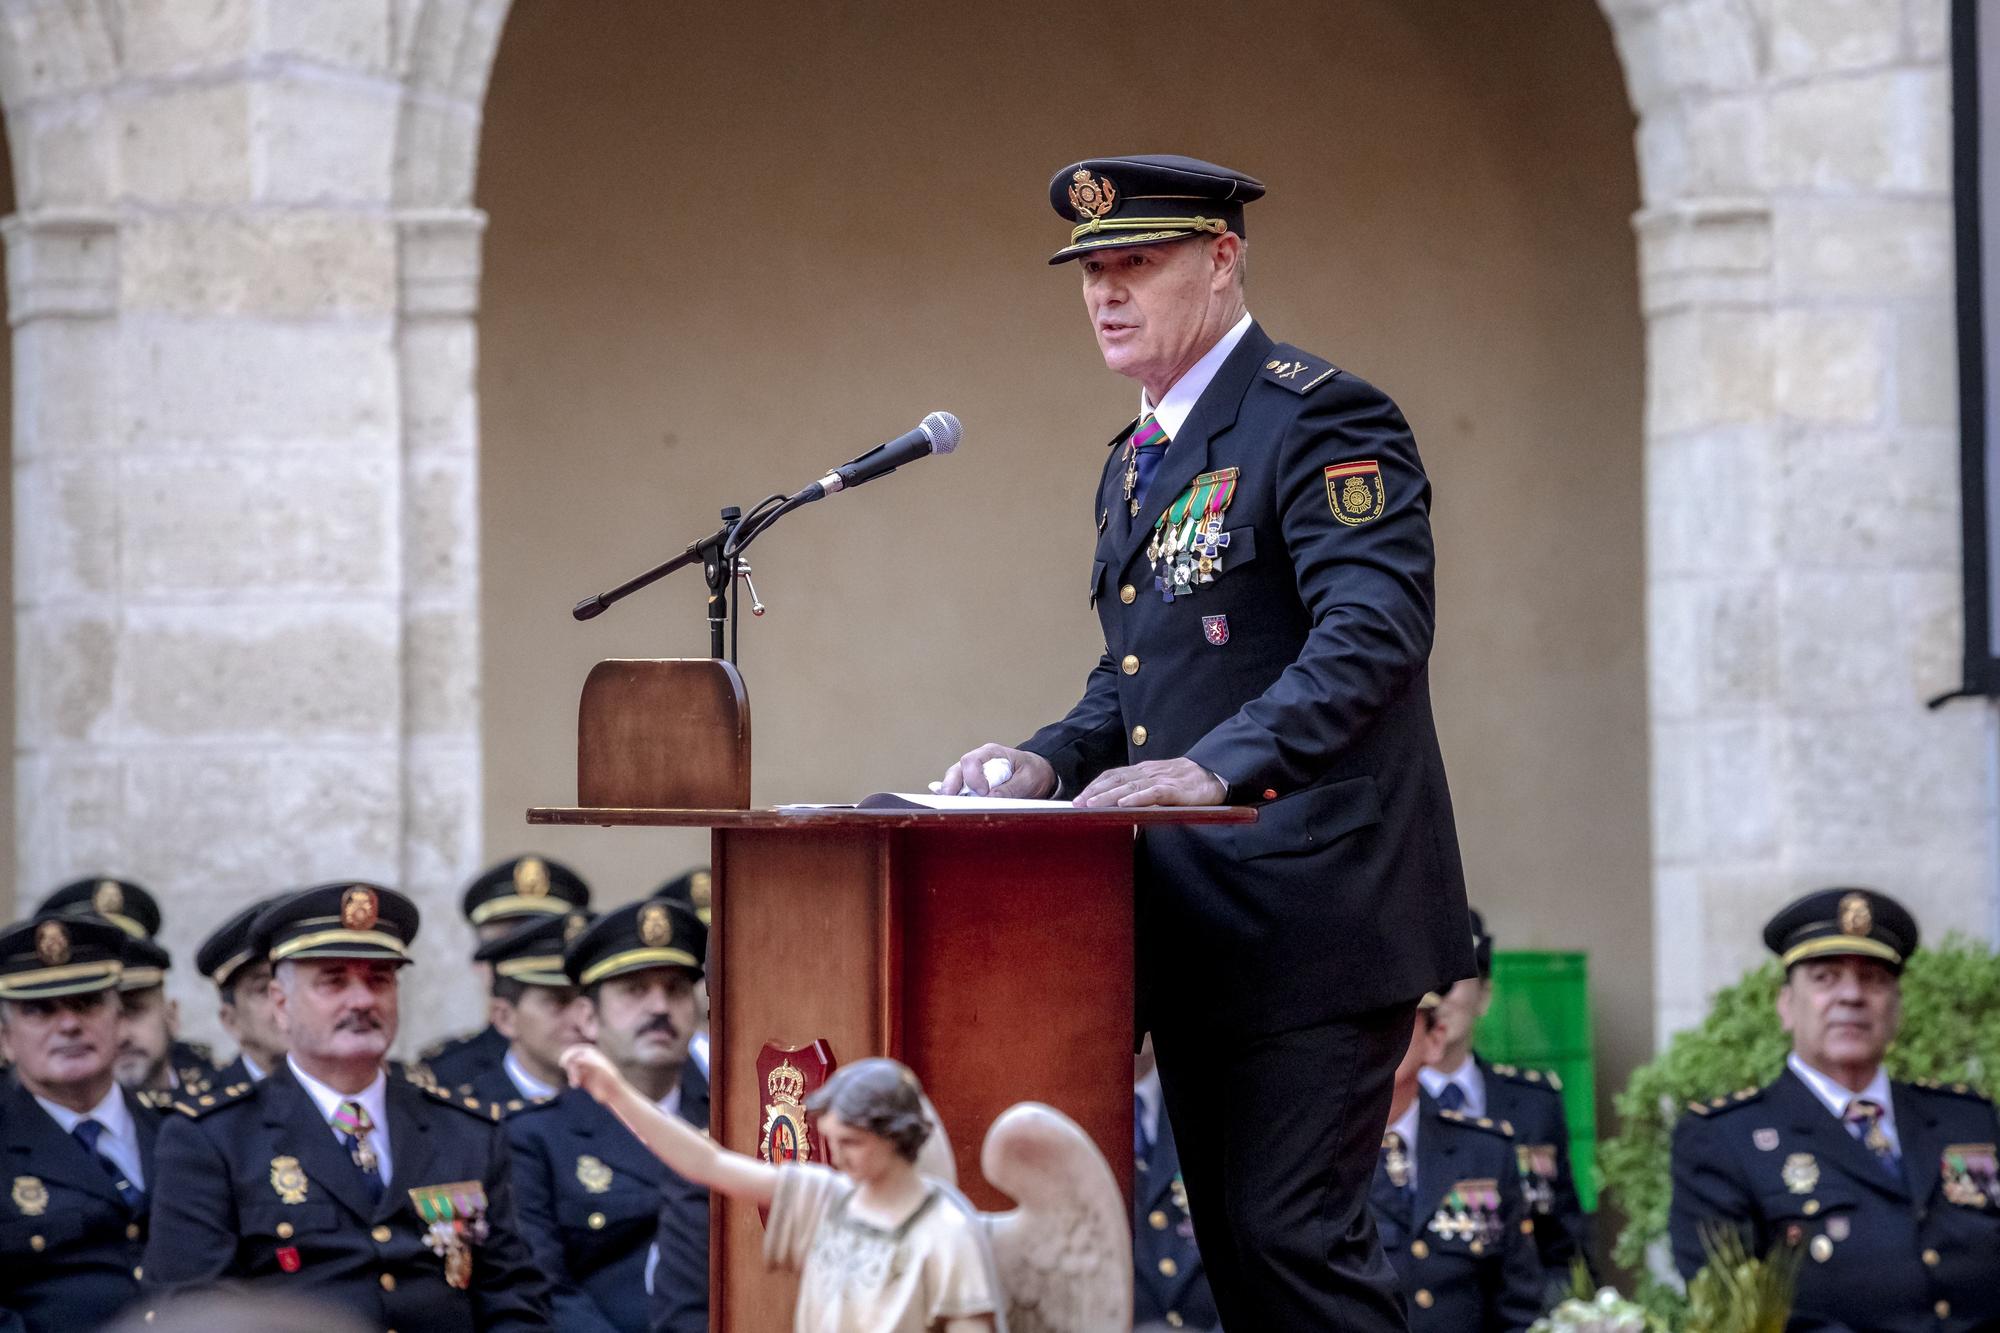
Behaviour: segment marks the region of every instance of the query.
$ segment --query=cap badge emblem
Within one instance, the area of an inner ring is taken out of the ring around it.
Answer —
[[[521,859],[516,865],[513,875],[515,886],[520,896],[531,899],[546,897],[550,891],[550,880],[546,865],[539,857],[529,856]]]
[[[341,924],[348,930],[363,931],[370,930],[378,923],[379,911],[376,893],[371,889],[358,885],[348,889],[343,897],[341,911]]]
[[[581,1155],[576,1161],[576,1177],[589,1194],[602,1194],[608,1192],[613,1179],[613,1170],[593,1155]]]
[[[12,1201],[17,1210],[25,1217],[38,1217],[43,1215],[49,1203],[49,1196],[46,1186],[39,1178],[32,1176],[19,1176],[14,1179],[12,1187]]]
[[[308,1180],[298,1160],[289,1156],[279,1156],[271,1159],[269,1180],[282,1203],[289,1205],[303,1204],[307,1199]]]
[[[1781,1176],[1790,1193],[1802,1195],[1812,1193],[1818,1184],[1820,1173],[1816,1160],[1811,1153],[1794,1153],[1787,1157],[1782,1167]]]
[[[563,933],[565,943],[572,941],[583,932],[587,925],[585,917],[580,913],[571,913],[566,917]]]
[[[1870,933],[1873,923],[1872,911],[1865,895],[1857,892],[1845,895],[1839,903],[1838,922],[1841,933],[1866,938]]]
[[[54,921],[43,922],[36,932],[36,950],[38,959],[47,967],[60,966],[68,962],[71,956],[71,947],[68,933],[61,923]]]
[[[125,904],[125,897],[122,889],[116,881],[104,880],[98,883],[93,893],[92,900],[93,909],[100,915],[109,916],[123,912]]]
[[[663,947],[671,941],[672,933],[668,911],[662,904],[650,903],[641,908],[638,918],[638,932],[642,944],[650,948]]]
[[[1109,178],[1094,176],[1089,170],[1080,168],[1072,175],[1072,182],[1068,188],[1068,196],[1072,207],[1080,221],[1094,220],[1106,216],[1116,204],[1117,192]]]

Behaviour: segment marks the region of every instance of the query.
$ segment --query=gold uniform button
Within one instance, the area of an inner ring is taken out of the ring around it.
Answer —
[[[1127,655],[1122,659],[1121,668],[1125,675],[1135,675],[1139,671],[1140,662],[1136,655]]]
[[[1815,1199],[1809,1199],[1804,1204],[1802,1210],[1806,1216],[1811,1216],[1816,1215],[1820,1209],[1819,1201]]]
[[[1941,1299],[1934,1305],[1934,1312],[1939,1319],[1946,1319],[1950,1317],[1951,1310],[1950,1301]]]
[[[1419,1289],[1414,1296],[1415,1302],[1422,1309],[1430,1309],[1434,1304],[1434,1296],[1426,1289]]]
[[[1833,1254],[1833,1242],[1825,1235],[1814,1236],[1809,1246],[1810,1255],[1816,1262],[1824,1263],[1830,1260]]]
[[[396,1280],[392,1274],[384,1273],[380,1275],[379,1282],[382,1289],[386,1292],[393,1292],[396,1287]]]
[[[1132,728],[1131,734],[1132,744],[1142,747],[1146,744],[1148,737],[1148,732],[1145,726],[1137,725]]]
[[[29,1242],[31,1250],[38,1253],[43,1251],[46,1245],[46,1241],[44,1237],[40,1235],[32,1235]]]
[[[1185,1322],[1184,1317],[1176,1311],[1169,1311],[1166,1316],[1166,1321],[1170,1327],[1177,1328],[1183,1327]]]
[[[600,1212],[592,1212],[587,1219],[587,1226],[593,1230],[601,1230],[607,1221],[604,1214]]]
[[[131,1272],[135,1281],[143,1281],[143,1266],[135,1266]]]
[[[127,1225],[126,1234],[128,1239],[135,1240],[139,1238],[141,1230],[137,1223]]]
[[[1158,1264],[1158,1269],[1162,1275],[1170,1278],[1176,1275],[1178,1270],[1177,1263],[1171,1258],[1162,1258]]]
[[[1149,1223],[1154,1230],[1165,1230],[1170,1222],[1164,1211],[1156,1210],[1149,1214]]]
[[[392,1233],[389,1227],[382,1225],[377,1225],[371,1232],[371,1238],[378,1244],[386,1243],[391,1239]]]
[[[1420,1260],[1428,1257],[1429,1251],[1427,1243],[1420,1238],[1411,1242],[1410,1251],[1412,1257]]]
[[[1922,1261],[1926,1266],[1935,1267],[1941,1263],[1940,1253],[1934,1249],[1925,1249],[1922,1254]]]
[[[1127,584],[1121,587],[1119,593],[1121,603],[1130,604],[1136,600],[1136,590],[1133,585]]]
[[[288,1222],[280,1222],[275,1229],[277,1237],[281,1239],[290,1239],[294,1234],[294,1226]]]

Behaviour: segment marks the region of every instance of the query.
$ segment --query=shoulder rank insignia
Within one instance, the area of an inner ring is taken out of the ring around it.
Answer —
[[[142,1105],[150,1109],[159,1110],[171,1109],[175,1100],[175,1094],[169,1090],[140,1089],[136,1094],[137,1098]]]
[[[173,1109],[192,1118],[199,1118],[241,1101],[252,1093],[256,1085],[248,1082],[230,1085],[215,1092],[192,1095],[187,1089],[171,1100]]]
[[[1260,377],[1302,395],[1308,392],[1337,373],[1337,367],[1327,361],[1288,344],[1276,344],[1270,350],[1260,372]]]
[[[472,1095],[458,1096],[451,1091],[432,1085],[412,1083],[411,1086],[416,1088],[437,1103],[482,1119],[497,1121],[503,1117],[504,1109],[501,1104],[487,1101]]]

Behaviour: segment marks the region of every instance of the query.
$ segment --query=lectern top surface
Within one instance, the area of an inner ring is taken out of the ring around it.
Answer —
[[[732,829],[817,829],[851,827],[875,830],[911,828],[1026,829],[1079,829],[1180,824],[1248,824],[1257,821],[1257,811],[1251,807],[1213,806],[1205,807],[1154,807],[1098,810],[966,811],[864,810],[842,807],[811,810],[766,808],[742,810],[593,807],[530,807],[526,822],[533,825],[689,827]]]

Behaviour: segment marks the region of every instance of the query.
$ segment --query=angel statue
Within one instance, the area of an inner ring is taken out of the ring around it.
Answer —
[[[1130,1227],[1118,1188],[1101,1153],[1075,1122],[1035,1102],[1015,1105],[996,1120],[982,1145],[981,1170],[1019,1206],[1005,1214],[981,1214],[949,1183],[949,1154],[937,1152],[936,1126],[915,1074],[896,1061],[871,1057],[842,1068],[807,1100],[833,1165],[793,1162],[777,1166],[729,1150],[667,1114],[626,1081],[593,1046],[574,1046],[561,1057],[570,1081],[605,1105],[646,1147],[687,1180],[769,1211],[764,1248],[767,1265],[800,1273],[793,1333],[1120,1333],[1131,1328]]]

